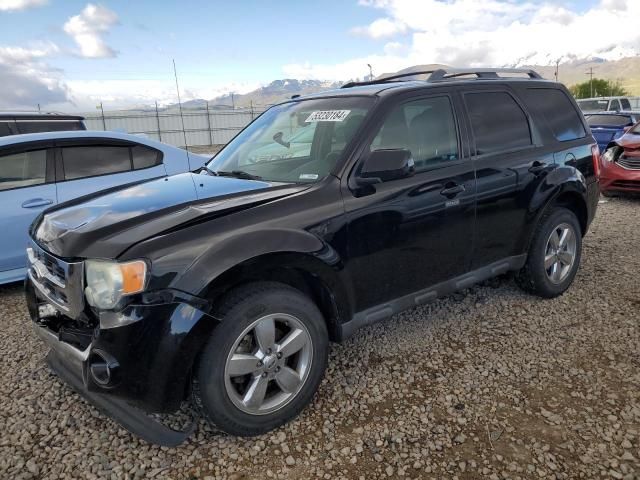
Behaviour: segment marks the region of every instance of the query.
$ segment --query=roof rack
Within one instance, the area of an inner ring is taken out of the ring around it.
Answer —
[[[432,73],[428,80],[430,82],[445,80],[470,75],[474,75],[480,79],[489,79],[504,78],[497,74],[522,74],[526,75],[531,79],[540,79],[544,78],[535,71],[531,69],[507,68],[488,68],[466,69],[451,68],[449,69],[439,69]]]
[[[350,82],[345,84],[340,88],[350,88],[356,86],[372,85],[394,81],[404,78],[418,75],[431,74],[426,82],[436,82],[450,80],[465,76],[475,75],[477,79],[490,79],[511,78],[509,77],[502,77],[498,74],[517,74],[526,75],[531,79],[541,80],[543,77],[535,71],[531,69],[505,68],[479,68],[473,69],[451,68],[443,69],[420,71],[400,74],[364,82]]]
[[[389,81],[407,77],[419,75],[424,74],[433,74],[437,70],[428,70],[426,71],[419,71],[408,73],[398,74],[369,81],[361,82],[349,82],[341,86],[340,88],[350,88],[356,86],[371,85],[388,82]]]

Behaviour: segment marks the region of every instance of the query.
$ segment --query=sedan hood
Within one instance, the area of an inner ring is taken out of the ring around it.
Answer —
[[[309,185],[293,185],[189,173],[185,173],[109,190],[67,202],[45,212],[33,225],[32,235],[41,246],[55,255],[66,258],[115,258],[125,250],[141,241],[180,227],[204,216],[215,217],[287,196],[305,189]]]

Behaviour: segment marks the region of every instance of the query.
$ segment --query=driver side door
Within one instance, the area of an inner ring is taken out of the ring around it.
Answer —
[[[347,220],[348,250],[347,270],[352,280],[357,313],[366,311],[377,320],[377,315],[388,316],[397,311],[400,304],[405,308],[421,300],[414,296],[425,289],[466,273],[469,269],[471,260],[475,217],[475,177],[474,166],[464,146],[463,133],[455,115],[454,99],[449,93],[412,99],[397,105],[389,111],[362,156],[379,149],[406,149],[411,151],[416,170],[412,176],[356,188],[345,188],[343,193]]]

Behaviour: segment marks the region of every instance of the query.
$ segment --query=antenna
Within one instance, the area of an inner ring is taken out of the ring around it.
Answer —
[[[175,79],[177,94],[178,98],[179,110],[180,115],[183,134],[185,146],[185,149],[187,153],[187,158],[189,163],[189,167],[191,169],[189,152],[188,147],[185,127],[180,95],[179,88],[177,72],[176,68],[175,59],[172,59]]]

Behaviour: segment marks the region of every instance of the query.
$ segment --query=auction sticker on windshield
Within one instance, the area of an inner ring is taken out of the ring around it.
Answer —
[[[341,122],[345,120],[349,114],[351,110],[330,110],[328,111],[315,111],[311,113],[305,122],[308,123],[325,121],[328,122]]]

